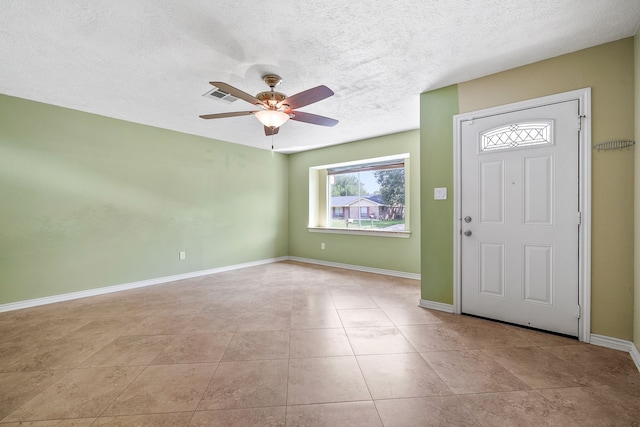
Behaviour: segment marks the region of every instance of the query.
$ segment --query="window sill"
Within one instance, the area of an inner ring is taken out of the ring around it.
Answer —
[[[408,238],[412,235],[410,231],[391,231],[379,230],[357,229],[336,228],[324,227],[308,227],[308,231],[314,233],[346,234],[357,235],[362,235],[380,237]]]

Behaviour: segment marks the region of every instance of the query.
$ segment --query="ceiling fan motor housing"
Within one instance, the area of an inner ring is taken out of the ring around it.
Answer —
[[[273,107],[275,108],[277,104],[286,99],[287,97],[286,95],[280,92],[270,91],[265,91],[257,94],[256,97],[259,100],[268,104],[270,108]]]

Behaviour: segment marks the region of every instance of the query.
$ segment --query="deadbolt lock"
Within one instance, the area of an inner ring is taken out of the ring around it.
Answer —
[[[464,219],[464,220],[466,223],[470,223],[472,220],[473,219],[469,216],[466,216]]]

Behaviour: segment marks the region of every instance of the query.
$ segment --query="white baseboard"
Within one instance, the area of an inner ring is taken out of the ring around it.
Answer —
[[[632,348],[630,352],[631,357],[639,371],[640,371],[640,352],[637,346],[632,343]]]
[[[633,343],[629,341],[596,334],[591,334],[590,339],[590,344],[608,348],[627,352],[631,352],[632,346],[633,348]]]
[[[63,294],[40,298],[4,304],[0,304],[0,312],[4,312],[54,303],[117,292],[155,285],[229,271],[289,260],[287,256],[277,258],[267,259],[210,269],[168,276],[99,288]]]
[[[445,312],[450,313],[454,313],[454,309],[453,305],[427,300],[425,300],[421,299],[419,305],[421,307]]]
[[[595,334],[591,334],[590,344],[591,344],[608,348],[622,351],[630,353],[631,358],[640,372],[640,353],[634,343],[630,341]]]
[[[381,269],[362,266],[339,263],[327,261],[290,256],[288,259],[294,261],[325,266],[346,269],[378,274],[399,277],[417,280],[421,280],[421,274],[410,273],[392,270]]]

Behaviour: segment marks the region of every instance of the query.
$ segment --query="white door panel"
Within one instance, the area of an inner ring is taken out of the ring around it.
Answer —
[[[577,123],[579,112],[578,100],[569,101],[462,122],[461,135],[461,198],[462,228],[465,233],[461,241],[461,304],[462,312],[571,335],[578,336],[578,274],[579,270],[578,247],[579,136]]]
[[[480,203],[480,213],[479,222],[483,224],[504,224],[504,160],[498,160],[496,161],[488,161],[480,162],[479,192],[478,203]]]

